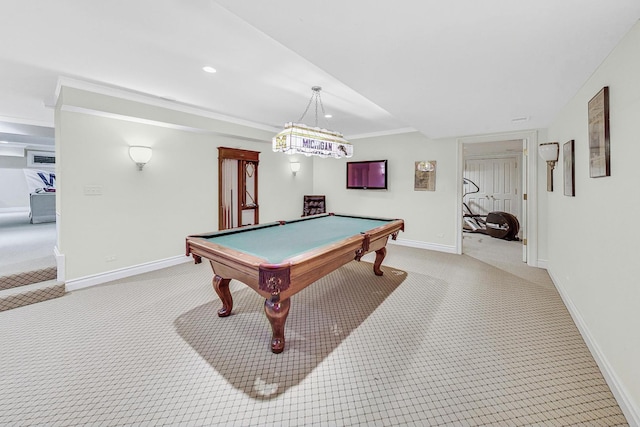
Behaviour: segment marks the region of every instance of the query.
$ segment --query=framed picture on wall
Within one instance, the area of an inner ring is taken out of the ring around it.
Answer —
[[[415,161],[414,178],[414,191],[435,191],[436,185],[436,171],[437,161],[433,160],[429,161]]]
[[[588,106],[589,142],[589,165],[590,177],[594,178],[599,177],[610,176],[610,140],[609,117],[609,88],[605,86],[589,101]]]
[[[574,140],[571,140],[563,144],[563,159],[564,181],[564,195],[569,196],[575,196],[575,171],[574,148]]]

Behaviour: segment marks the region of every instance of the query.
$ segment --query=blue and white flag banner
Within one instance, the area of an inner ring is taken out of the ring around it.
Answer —
[[[55,191],[56,183],[55,184],[56,178],[55,172],[32,169],[23,169],[25,176],[29,193],[34,193],[40,191]]]

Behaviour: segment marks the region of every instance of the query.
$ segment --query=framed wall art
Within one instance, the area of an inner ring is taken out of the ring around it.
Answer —
[[[414,171],[414,191],[435,191],[436,181],[436,169],[437,161],[416,161]]]
[[[569,196],[575,196],[575,168],[574,145],[574,140],[571,140],[563,144],[563,160],[564,182],[564,195]]]
[[[610,176],[610,140],[609,117],[609,91],[606,85],[589,101],[588,106],[589,142],[589,170],[591,178]]]

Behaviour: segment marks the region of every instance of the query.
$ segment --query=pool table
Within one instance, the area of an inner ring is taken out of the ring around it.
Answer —
[[[272,329],[271,351],[281,353],[285,347],[284,327],[290,306],[290,297],[314,282],[354,259],[358,261],[365,254],[372,251],[377,252],[372,271],[377,275],[382,276],[381,264],[386,254],[386,245],[389,235],[395,240],[399,231],[404,231],[404,220],[332,214],[322,214],[289,221],[283,221],[189,236],[186,239],[186,256],[192,255],[196,263],[200,263],[203,258],[208,259],[214,272],[213,286],[223,305],[217,315],[223,317],[230,316],[233,306],[229,285],[232,278],[241,281],[265,298],[264,310]]]

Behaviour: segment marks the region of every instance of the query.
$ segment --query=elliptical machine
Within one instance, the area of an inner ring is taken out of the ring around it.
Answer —
[[[474,214],[471,209],[464,200],[467,195],[477,193],[480,191],[479,187],[471,180],[467,178],[463,178],[463,185],[472,185],[476,189],[469,191],[465,191],[463,195],[463,232],[480,233],[488,235],[495,238],[507,240],[520,240],[517,236],[520,226],[519,222],[515,216],[509,213],[500,211],[494,211],[490,212],[486,215]]]

